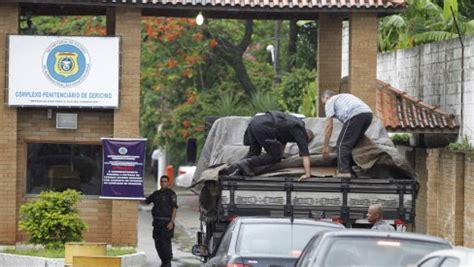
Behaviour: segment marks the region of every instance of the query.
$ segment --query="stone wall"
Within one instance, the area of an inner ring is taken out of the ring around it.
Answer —
[[[465,246],[474,247],[474,155],[469,154],[465,156],[465,164],[464,173],[465,177],[464,184],[464,241]]]
[[[474,247],[474,222],[474,154],[456,153],[442,149],[430,149],[430,150],[416,149],[416,165],[415,167],[419,177],[420,189],[417,200],[416,232],[425,233],[442,237],[447,239],[455,245]]]

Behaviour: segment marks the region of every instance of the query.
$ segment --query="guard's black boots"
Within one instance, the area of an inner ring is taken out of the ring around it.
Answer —
[[[226,169],[230,172],[229,176],[255,176],[255,174],[252,170],[248,163],[247,159],[243,159],[233,164]]]
[[[237,161],[238,168],[243,172],[241,173],[245,176],[255,176],[255,174],[249,165],[247,159],[243,159],[238,162]]]

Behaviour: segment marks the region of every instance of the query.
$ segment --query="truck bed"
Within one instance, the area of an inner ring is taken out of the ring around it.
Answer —
[[[225,220],[230,216],[253,216],[251,215],[278,217],[288,216],[321,219],[328,218],[337,219],[345,223],[352,223],[359,219],[365,218],[369,205],[379,203],[384,206],[385,219],[394,220],[402,220],[406,223],[413,223],[415,215],[415,204],[418,185],[416,180],[383,179],[363,178],[349,179],[333,178],[311,178],[300,182],[294,177],[237,177],[221,176],[219,180],[219,189],[221,193],[217,208],[219,221]]]

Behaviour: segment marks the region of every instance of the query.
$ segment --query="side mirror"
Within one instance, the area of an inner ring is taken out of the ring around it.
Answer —
[[[192,163],[196,163],[197,145],[197,139],[195,138],[188,138],[186,144],[186,154],[187,162]]]
[[[192,254],[196,256],[207,258],[209,255],[207,247],[204,245],[197,244],[192,247]]]

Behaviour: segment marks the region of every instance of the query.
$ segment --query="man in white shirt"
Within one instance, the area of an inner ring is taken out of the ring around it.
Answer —
[[[373,230],[386,231],[395,231],[395,230],[392,225],[391,225],[383,220],[383,209],[382,205],[378,204],[374,204],[369,207],[367,215],[368,222],[373,225],[371,229]]]
[[[321,99],[325,106],[325,111],[327,119],[325,126],[325,135],[322,153],[323,159],[329,160],[329,143],[333,128],[333,117],[344,123],[336,144],[338,173],[335,175],[338,177],[345,177],[350,178],[354,172],[352,168],[355,164],[352,157],[352,150],[363,136],[370,125],[373,117],[370,107],[361,100],[351,94],[338,94],[329,90],[325,90],[321,96]]]

